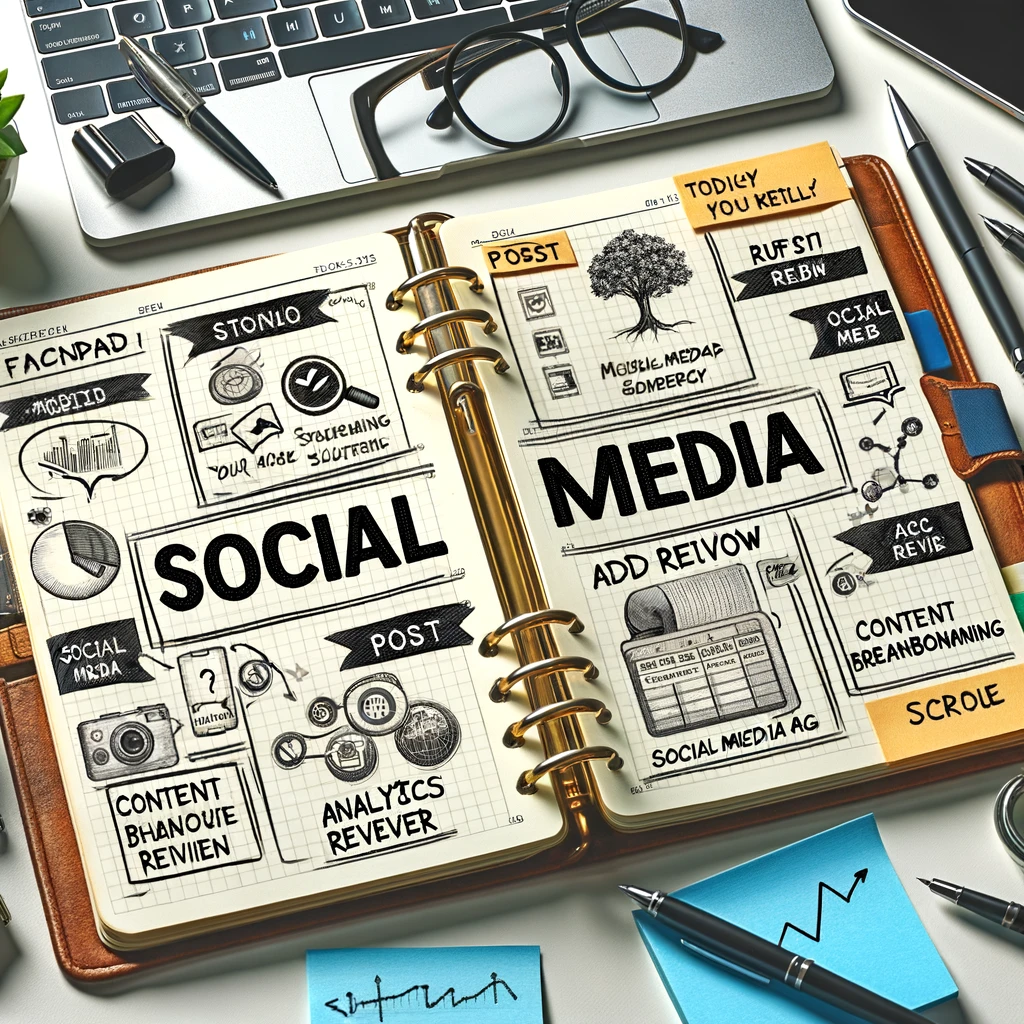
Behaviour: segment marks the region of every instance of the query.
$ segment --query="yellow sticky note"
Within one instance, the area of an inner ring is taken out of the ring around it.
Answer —
[[[851,193],[828,143],[822,142],[811,145],[676,176],[674,180],[686,215],[694,230],[785,213],[794,214],[851,198]]]
[[[867,702],[866,707],[886,761],[892,763],[943,749],[1024,730],[1024,666],[1013,666],[961,680],[929,686],[902,694]]]
[[[520,274],[566,267],[576,267],[578,263],[569,238],[565,231],[554,231],[543,235],[516,239],[484,246],[483,253],[489,270],[493,276]]]

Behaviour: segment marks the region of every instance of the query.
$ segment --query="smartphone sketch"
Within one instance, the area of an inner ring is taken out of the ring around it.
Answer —
[[[236,729],[238,722],[226,651],[221,647],[186,652],[178,658],[178,666],[193,731],[197,737],[220,734]]]

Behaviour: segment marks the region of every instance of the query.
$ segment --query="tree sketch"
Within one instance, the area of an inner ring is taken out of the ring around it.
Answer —
[[[667,240],[658,236],[626,229],[608,241],[592,260],[588,269],[593,295],[606,300],[616,296],[627,296],[637,304],[640,318],[635,325],[617,333],[615,337],[625,336],[636,339],[650,332],[656,337],[659,331],[674,331],[678,325],[693,323],[690,319],[667,324],[656,317],[651,308],[652,299],[669,294],[675,288],[687,285],[693,276],[693,271],[687,263],[685,253]]]

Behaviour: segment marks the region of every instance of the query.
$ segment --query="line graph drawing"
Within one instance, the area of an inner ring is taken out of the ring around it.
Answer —
[[[846,893],[841,892],[823,881],[818,883],[817,908],[817,917],[814,932],[809,932],[803,929],[789,921],[785,921],[777,946],[784,946],[787,933],[791,930],[804,936],[813,942],[817,943],[821,941],[821,930],[824,894],[827,890],[848,905],[851,901],[855,891],[860,884],[865,882],[868,874],[868,869],[864,868],[856,872],[854,876],[854,882]]]
[[[340,997],[325,1002],[324,1006],[344,1017],[354,1017],[360,1009],[375,1009],[378,1024],[385,1022],[385,1006],[399,1006],[406,1000],[413,1002],[421,997],[423,1007],[428,1010],[442,1007],[453,1009],[466,1004],[477,1006],[499,1005],[499,993],[502,989],[513,1001],[518,1001],[518,996],[505,981],[497,976],[496,972],[491,972],[489,982],[478,991],[457,998],[454,986],[449,986],[437,999],[431,1000],[429,993],[430,983],[412,985],[400,993],[382,995],[382,980],[379,974],[374,977],[376,996],[359,1001],[351,991],[344,998],[344,1007],[339,1005]]]

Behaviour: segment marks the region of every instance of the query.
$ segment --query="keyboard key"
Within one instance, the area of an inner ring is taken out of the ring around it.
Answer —
[[[362,4],[366,17],[367,22],[373,29],[402,23],[410,20],[410,16],[404,0],[362,0]]]
[[[280,56],[285,75],[292,77],[356,65],[431,49],[455,43],[466,35],[484,28],[507,24],[509,20],[507,12],[501,7],[469,14],[412,24],[398,28],[290,47],[281,51]]]
[[[217,94],[221,91],[213,64],[207,63],[179,69],[179,73],[197,93],[204,96]]]
[[[125,3],[120,3],[113,8],[115,21],[119,31],[122,35],[129,36],[146,35],[163,30],[165,26],[159,6],[156,0],[137,0],[137,2]]]
[[[107,90],[111,114],[126,114],[136,110],[145,109],[155,107],[155,103],[134,78],[110,82],[107,86]]]
[[[214,25],[203,29],[206,39],[207,51],[211,57],[217,58],[249,52],[266,48],[270,44],[261,18],[252,18],[247,20]]]
[[[326,37],[338,36],[363,29],[363,22],[357,6],[354,0],[341,0],[339,2],[322,5],[315,8],[317,18],[322,34]]]
[[[227,19],[242,17],[275,10],[276,6],[275,0],[214,0],[217,13],[220,18]]]
[[[107,110],[102,90],[98,85],[70,91],[53,94],[52,99],[57,121],[62,124],[68,124],[107,116]]]
[[[309,0],[280,0],[280,6],[284,8],[290,8],[300,6],[304,6],[309,3]]]
[[[152,41],[155,51],[169,63],[173,66],[197,62],[206,58],[199,32],[195,29],[186,31],[166,33],[152,37]]]
[[[316,38],[316,30],[313,23],[312,15],[308,9],[301,9],[293,13],[285,12],[270,15],[267,20],[275,43],[279,46],[285,46],[308,41]]]
[[[282,76],[274,55],[270,54],[255,54],[221,62],[219,66],[226,90],[235,90],[280,80]]]
[[[80,0],[26,0],[26,9],[29,17],[35,17],[60,13],[79,9],[81,5]]]
[[[115,38],[109,17],[105,9],[55,17],[37,19],[31,23],[37,49],[41,53],[49,53],[81,47],[100,42],[109,42]]]
[[[164,0],[164,10],[170,27],[176,29],[205,23],[212,20],[213,16],[208,0]]]
[[[42,58],[41,63],[48,86],[52,89],[58,89],[127,76],[131,73],[116,44],[72,51]]]
[[[464,10],[471,10],[494,5],[501,3],[501,0],[459,0],[460,4]],[[548,9],[551,5],[546,5],[544,9]]]
[[[456,9],[455,0],[411,0],[413,10],[417,18],[423,19],[455,13]]]

